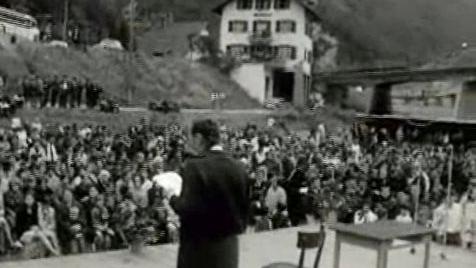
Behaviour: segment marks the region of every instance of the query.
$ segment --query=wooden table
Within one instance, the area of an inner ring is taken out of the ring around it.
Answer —
[[[433,230],[414,224],[406,224],[393,221],[380,221],[380,222],[357,225],[337,224],[330,227],[336,231],[336,236],[334,256],[334,268],[340,268],[340,258],[341,244],[346,243],[370,249],[376,250],[378,254],[377,264],[377,268],[386,268],[388,263],[388,250],[410,247],[417,244],[425,243],[424,268],[429,268],[429,262],[430,248]],[[396,243],[398,240],[406,242],[404,243]]]

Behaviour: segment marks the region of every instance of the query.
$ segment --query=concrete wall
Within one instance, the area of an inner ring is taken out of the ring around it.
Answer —
[[[13,24],[2,22],[0,22],[0,35],[8,34],[9,35],[15,35],[17,38],[24,39],[32,41],[38,41],[40,33],[38,28],[35,27],[29,28],[24,27]]]
[[[236,81],[240,86],[244,88],[251,97],[257,99],[260,103],[264,103],[265,99],[265,81],[267,73],[265,70],[264,64],[256,63],[257,64],[247,63],[248,64],[243,64],[239,67],[233,70],[231,74],[232,79]]]
[[[266,20],[271,21],[272,39],[271,46],[284,45],[291,45],[296,47],[296,60],[291,60],[286,63],[286,67],[289,68],[300,63],[307,74],[311,73],[311,67],[309,63],[304,61],[305,57],[305,51],[313,51],[313,42],[310,37],[306,35],[306,25],[307,21],[306,10],[303,6],[296,1],[291,1],[291,5],[290,9],[284,10],[275,10],[272,5],[271,9],[267,10],[257,10],[253,8],[249,10],[238,10],[236,1],[231,1],[223,10],[220,31],[220,47],[221,51],[225,52],[228,45],[235,44],[250,45],[249,38],[253,31],[253,21],[258,20]],[[276,33],[276,21],[288,19],[296,22],[296,33]],[[228,28],[229,22],[234,20],[244,20],[248,21],[248,33],[229,33]]]
[[[452,95],[460,95],[462,89],[463,81],[456,79],[455,80],[443,81],[421,82],[415,82],[399,84],[393,86],[392,94],[393,102],[392,101],[394,114],[430,117],[444,117],[446,118],[455,116],[456,106],[452,99]],[[420,99],[424,90],[428,100],[425,101]],[[406,104],[404,97],[408,96],[413,98]]]
[[[465,83],[462,88],[462,92],[460,96],[457,101],[456,107],[457,111],[456,113],[457,119],[472,120],[476,120],[476,82],[471,82],[469,83]]]

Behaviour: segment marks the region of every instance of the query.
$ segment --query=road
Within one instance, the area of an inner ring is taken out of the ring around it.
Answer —
[[[277,111],[262,109],[249,109],[227,110],[223,110],[203,109],[182,109],[181,112],[183,114],[214,114],[218,113],[225,114],[248,114],[265,115],[269,115],[277,113],[275,112]],[[149,110],[145,108],[139,107],[122,107],[119,109],[123,112],[148,112]]]

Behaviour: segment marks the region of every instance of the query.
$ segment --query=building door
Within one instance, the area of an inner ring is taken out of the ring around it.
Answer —
[[[292,102],[294,93],[295,76],[293,72],[288,72],[281,70],[275,70],[273,73],[273,78],[274,82],[273,89],[273,97],[276,98],[281,98],[285,100],[287,102]]]
[[[266,76],[265,81],[265,100],[269,99],[270,95],[270,77],[268,76]]]

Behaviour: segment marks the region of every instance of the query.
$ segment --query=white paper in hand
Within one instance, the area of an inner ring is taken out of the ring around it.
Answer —
[[[182,188],[182,181],[183,181],[181,177],[178,173],[174,172],[168,172],[157,175],[153,179],[153,181],[159,186],[163,188],[166,192],[170,192],[174,194],[172,195],[180,196]]]

